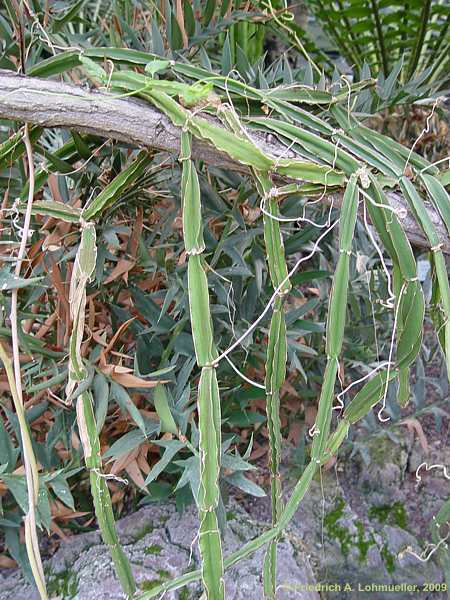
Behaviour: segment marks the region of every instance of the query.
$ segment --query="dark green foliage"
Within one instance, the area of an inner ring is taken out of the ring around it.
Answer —
[[[158,10],[137,2],[78,2],[47,18],[44,2],[33,1],[33,25],[22,30],[22,17],[9,1],[0,11],[0,67],[15,70],[20,61],[28,74],[46,78],[58,76],[109,88],[115,94],[136,94],[160,108],[184,133],[186,140],[201,138],[242,164],[236,172],[210,167],[182,152],[179,167],[166,154],[141,150],[81,133],[32,127],[30,133],[36,168],[28,269],[14,278],[12,269],[29,182],[21,124],[0,121],[0,187],[6,210],[2,211],[2,241],[8,252],[0,273],[2,315],[9,314],[12,290],[19,289],[19,341],[26,406],[25,416],[34,434],[33,448],[40,466],[37,525],[49,530],[55,500],[70,510],[94,511],[120,564],[111,506],[86,498],[85,458],[95,488],[109,499],[108,480],[100,470],[120,466],[114,489],[124,489],[124,499],[152,501],[175,497],[178,507],[199,502],[203,530],[202,555],[216,582],[219,535],[209,536],[222,516],[221,494],[228,485],[259,497],[266,492],[252,480],[254,443],[271,453],[273,529],[224,560],[224,568],[269,542],[268,566],[275,564],[276,540],[288,524],[317,469],[342,445],[358,420],[372,434],[379,429],[371,408],[381,400],[395,427],[403,415],[394,400],[394,387],[400,381],[399,404],[411,399],[419,414],[432,409],[438,424],[443,410],[425,406],[421,379],[423,318],[429,310],[448,360],[450,354],[449,295],[444,256],[424,207],[427,196],[447,222],[447,173],[416,152],[374,129],[365,115],[432,95],[447,86],[448,7],[436,2],[397,3],[389,12],[383,2],[339,2],[339,10],[325,10],[322,2],[307,3],[356,76],[341,77],[321,36],[314,43],[278,2],[268,4],[187,0],[181,3],[165,1]],[[4,400],[0,425],[0,479],[5,487],[0,525],[7,550],[30,577],[30,568],[19,537],[22,515],[27,509],[26,480],[15,472],[22,463],[19,422],[8,400]],[[301,439],[304,471],[284,507],[278,479],[282,442],[295,418],[286,408],[293,396],[314,407],[321,395],[316,432]],[[337,376],[346,373],[342,387],[358,379],[389,356],[395,318],[384,265],[357,211],[363,192],[366,209],[393,264],[395,305],[398,309],[393,365],[343,396],[346,406],[341,419],[335,418]],[[404,192],[434,250],[430,269],[416,279],[416,261],[429,264],[427,255],[411,249],[398,214],[390,212],[385,194],[393,189]],[[363,562],[372,543],[359,523],[357,536],[350,536],[339,522],[344,506],[340,501],[324,524],[346,554],[355,545]],[[64,405],[70,351],[71,400],[93,395],[90,435],[93,456],[79,446],[83,433],[73,407]],[[89,229],[92,240],[75,287],[88,295],[69,299],[68,290],[82,231]],[[184,575],[177,584],[162,570],[158,579],[142,584],[145,599],[199,578],[199,573]],[[295,49],[271,62],[264,51],[273,32]],[[281,159],[253,144],[254,133],[285,144]],[[379,507],[370,517],[404,526],[402,510]],[[347,188],[343,211],[314,201]],[[75,583],[62,577],[49,583],[49,593],[76,593]],[[77,319],[87,317],[79,336],[70,333],[69,303],[78,306]],[[10,342],[9,320],[3,319],[0,330],[3,344]],[[268,567],[268,596],[276,589],[276,573]],[[409,390],[409,368],[418,368],[418,383]],[[340,216],[340,237],[332,231],[319,239]],[[395,559],[383,550],[388,571]],[[80,518],[69,525],[74,530],[84,529]],[[162,549],[155,543],[145,553],[158,554]],[[226,349],[243,337],[231,354]],[[235,368],[222,359],[225,350]],[[195,391],[202,366],[201,389]],[[261,405],[267,394],[267,416]]]

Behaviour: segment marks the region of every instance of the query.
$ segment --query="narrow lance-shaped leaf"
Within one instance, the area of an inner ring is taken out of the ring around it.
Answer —
[[[127,187],[133,183],[144,171],[147,166],[152,162],[152,155],[146,151],[142,151],[131,165],[125,169],[111,181],[89,205],[84,208],[82,215],[84,220],[89,220],[97,216],[114,202],[123,194]]]
[[[79,149],[80,143],[75,142],[74,138],[63,145],[52,153],[45,152],[46,161],[41,169],[37,170],[35,176],[35,193],[43,187],[48,180],[50,174],[60,170],[58,165],[64,164],[66,168],[63,170],[67,173],[67,165],[71,165],[68,170],[73,171],[73,167],[74,163],[81,159],[80,157],[84,158]],[[85,145],[89,151],[89,156],[91,156],[93,151],[101,145],[101,139],[90,135],[85,135],[83,139],[83,154]],[[26,200],[28,193],[28,182],[26,182],[22,189],[20,196],[21,200]],[[78,138],[82,137],[78,133]]]
[[[161,423],[161,431],[171,433],[177,436],[178,430],[175,422],[169,407],[166,391],[163,384],[159,384],[155,387],[154,394],[154,402],[155,408]]]
[[[26,152],[25,144],[23,140],[23,133],[20,131],[11,136],[9,139],[0,144],[0,170],[12,165],[16,161]],[[41,127],[36,126],[29,129],[29,136],[31,144],[35,143],[39,138],[43,131]]]

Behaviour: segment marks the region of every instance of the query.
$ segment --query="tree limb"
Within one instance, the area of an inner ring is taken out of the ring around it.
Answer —
[[[107,93],[85,89],[57,81],[22,76],[8,70],[0,70],[0,118],[40,125],[46,127],[58,127],[72,129],[122,141],[141,147],[149,147],[178,154],[180,145],[180,129],[174,126],[166,116],[149,104],[134,98],[119,98]],[[200,140],[194,140],[193,149],[193,158],[199,158],[211,165],[235,171],[249,172],[245,166],[235,162],[227,155],[218,151],[212,146]],[[401,195],[390,192],[389,197],[393,208],[403,208],[406,215],[401,222],[406,234],[413,245],[426,248],[429,244]],[[295,156],[294,152],[286,153],[286,147],[277,141],[269,141],[267,136],[259,132],[251,132],[252,139],[264,152],[273,156]],[[443,222],[432,206],[428,205],[429,214],[437,230],[445,251],[450,254],[450,240]],[[340,199],[338,194],[333,199],[335,205],[339,205]],[[329,203],[332,197],[328,196],[323,199]]]

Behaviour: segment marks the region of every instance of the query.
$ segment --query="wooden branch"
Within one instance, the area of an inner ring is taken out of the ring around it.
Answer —
[[[111,94],[95,91],[56,81],[22,76],[8,70],[0,70],[0,118],[40,125],[46,127],[58,127],[71,129],[121,141],[141,147],[147,147],[178,154],[180,145],[180,129],[174,126],[166,116],[149,104],[135,98],[118,98]],[[235,171],[249,172],[244,165],[234,162],[229,156],[216,150],[213,146],[195,139],[193,146],[193,156],[211,165]],[[412,245],[427,248],[429,244],[411,213],[405,200],[399,194],[391,193],[389,197],[393,207],[404,209],[406,216],[402,220],[402,225]],[[287,155],[285,146],[262,133],[253,131],[249,134],[263,152],[275,156],[295,156],[291,149]],[[438,232],[445,251],[450,254],[450,240],[439,214],[429,205],[429,214]],[[335,205],[340,205],[340,195],[335,195],[334,200]],[[323,200],[328,203],[332,200],[329,195]]]

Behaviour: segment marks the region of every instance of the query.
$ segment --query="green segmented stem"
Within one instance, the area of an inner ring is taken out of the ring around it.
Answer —
[[[447,542],[448,540],[448,524],[450,521],[450,496],[449,496],[433,519],[430,526],[433,543],[440,546],[437,552],[437,558],[441,565],[444,572],[445,580],[449,588],[450,586],[450,556],[448,550],[448,543],[442,543],[442,532],[447,536]],[[447,533],[445,534],[445,529],[447,526]]]
[[[432,290],[430,302],[430,315],[436,331],[442,349],[446,357],[450,352],[450,336],[447,334],[445,317],[443,313],[442,306],[441,293],[436,273],[435,263],[432,256],[430,257],[431,267],[431,274]]]
[[[217,354],[213,339],[213,329],[210,308],[207,278],[201,253],[204,249],[202,227],[200,189],[195,165],[190,159],[191,138],[189,133],[183,131],[180,158],[182,165],[183,232],[186,251],[189,256],[188,263],[188,289],[192,334],[198,366],[202,368],[198,389],[198,398],[200,481],[198,500],[200,527],[199,532],[199,547],[202,560],[202,578],[207,600],[224,600],[225,596],[223,576],[223,563],[220,532],[216,512],[220,496],[219,480],[221,447],[221,415],[219,391],[215,367],[210,366]]]
[[[359,142],[369,145],[397,167],[403,171],[407,161],[413,166],[419,170],[426,168],[430,174],[438,172],[437,167],[431,166],[431,163],[415,152],[411,152],[408,148],[395,140],[387,137],[375,130],[360,124],[356,118],[348,113],[346,109],[341,106],[335,106],[331,107],[331,112],[337,121],[340,127],[354,139]]]
[[[342,172],[337,171],[330,167],[319,165],[315,163],[296,159],[280,159],[277,163],[276,172],[281,175],[303,180],[308,182],[322,184],[325,186],[341,186],[345,184],[346,177]]]
[[[327,367],[325,371],[314,430],[314,437],[311,456],[313,461],[320,463],[330,431],[335,382],[338,368],[338,359],[343,343],[348,289],[349,269],[351,249],[357,214],[359,195],[356,175],[352,175],[349,180],[344,195],[340,218],[339,255],[338,263],[335,271],[329,304],[326,332]]]
[[[410,281],[402,285],[402,289],[398,299],[396,311],[401,317],[403,325],[397,343],[397,350],[396,363],[390,368],[379,372],[363,386],[346,408],[342,417],[354,424],[369,412],[368,411],[380,401],[386,391],[386,384],[396,379],[400,371],[410,365],[417,355],[422,341],[422,326],[425,308],[423,293],[419,281]]]
[[[355,123],[348,111],[338,106],[330,111],[347,134],[337,131],[327,122],[302,111],[289,102],[306,102],[325,105],[347,99],[347,90],[334,98],[330,93],[297,86],[288,86],[274,90],[257,90],[238,81],[218,76],[188,64],[176,63],[171,66],[176,73],[195,79],[208,79],[221,89],[266,104],[278,114],[330,137],[330,142],[299,128],[273,120],[273,130],[303,147],[314,157],[312,162],[268,156],[246,135],[224,130],[185,106],[196,106],[188,101],[203,96],[207,86],[194,87],[177,81],[153,80],[131,72],[115,71],[112,80],[151,101],[189,134],[183,133],[181,160],[183,164],[183,230],[188,256],[189,298],[193,338],[198,365],[202,367],[198,395],[201,482],[198,497],[200,517],[199,545],[203,563],[202,569],[156,588],[140,598],[150,598],[202,577],[208,599],[224,599],[223,568],[232,566],[265,544],[269,544],[264,570],[264,586],[266,594],[273,597],[275,588],[276,541],[292,518],[320,464],[336,453],[346,437],[350,426],[370,411],[384,393],[388,382],[398,377],[401,403],[407,396],[408,369],[420,349],[424,308],[423,292],[417,279],[414,256],[398,220],[390,211],[367,205],[372,219],[394,264],[397,355],[394,367],[379,373],[361,389],[347,407],[335,431],[329,436],[334,388],[344,333],[351,244],[355,223],[358,194],[354,175],[349,179],[341,215],[340,255],[334,278],[327,323],[326,350],[328,360],[320,399],[311,459],[287,503],[283,508],[278,470],[281,443],[279,413],[279,397],[286,366],[286,332],[282,296],[289,288],[279,223],[274,218],[279,208],[266,189],[267,198],[264,228],[270,276],[274,286],[281,287],[279,296],[275,298],[269,334],[266,370],[267,411],[270,438],[274,527],[222,561],[221,543],[216,514],[220,491],[218,486],[221,446],[219,392],[215,370],[211,365],[217,358],[210,312],[206,264],[201,255],[204,251],[199,184],[194,164],[190,160],[190,133],[243,164],[262,173],[270,187],[269,172],[295,177],[308,184],[300,186],[304,193],[326,191],[327,186],[343,187],[356,166],[371,165],[387,176],[397,179],[409,163],[419,172],[418,177],[449,230],[450,214],[446,191],[434,176],[439,171],[423,159],[394,141]],[[128,562],[118,543],[106,480],[101,471],[100,449],[88,386],[87,371],[80,352],[84,322],[86,286],[95,265],[95,227],[83,222],[82,242],[75,266],[71,297],[74,332],[70,342],[69,384],[76,389],[78,422],[90,476],[96,512],[102,533],[110,548],[123,586],[129,596],[134,592],[134,584]],[[411,182],[402,176],[400,185],[432,245],[433,297],[448,365],[450,354],[450,292],[444,259],[435,230],[420,196]],[[137,178],[149,159],[143,152],[133,164],[118,176],[83,212],[83,219],[98,215],[118,197],[123,189]],[[84,54],[103,59],[107,56],[133,64],[146,64],[151,56],[141,52],[118,49],[90,49]],[[41,203],[35,210],[73,223],[79,219],[78,211],[52,203]],[[0,146],[0,164],[23,153],[17,136],[9,144]],[[64,56],[60,55],[39,65],[48,74],[63,71]],[[53,153],[53,165],[68,163],[73,153],[67,144],[61,154]],[[75,155],[89,158],[90,150],[81,139],[74,139]],[[383,204],[382,194],[372,179],[371,187],[374,201]],[[177,428],[167,412],[164,418],[168,432]],[[72,67],[80,63],[79,52],[75,52],[70,60]],[[448,505],[438,518],[445,523],[449,512]],[[164,401],[160,398],[159,413],[164,414]],[[333,167],[317,164],[315,158]],[[182,100],[183,106],[174,100],[177,95]]]
[[[272,526],[276,526],[280,518],[283,506],[281,481],[279,470],[281,451],[281,425],[279,413],[280,405],[280,391],[286,376],[287,345],[285,317],[283,307],[283,296],[291,289],[285,257],[283,240],[280,227],[280,222],[276,219],[279,215],[278,204],[269,194],[272,187],[269,177],[265,174],[255,172],[255,179],[262,195],[265,206],[264,221],[264,236],[268,263],[272,286],[276,289],[280,287],[280,291],[274,302],[269,332],[266,365],[265,387],[266,391],[266,409],[269,438],[269,463],[271,480]],[[275,599],[276,590],[277,538],[270,542],[265,556],[263,570],[263,579],[264,593],[267,598]]]
[[[251,122],[273,131],[298,144],[313,154],[319,159],[333,165],[348,175],[356,171],[359,166],[359,162],[347,152],[340,148],[336,148],[336,145],[314,133],[312,133],[305,129],[277,119],[273,119],[265,117],[251,118]]]
[[[85,223],[81,229],[81,239],[79,248],[76,256],[71,279],[69,297],[70,309],[72,321],[72,330],[69,342],[69,360],[68,371],[69,375],[66,390],[67,397],[70,398],[78,384],[86,378],[87,372],[81,356],[81,345],[83,336],[85,319],[86,290],[86,286],[92,275],[95,268],[97,248],[96,245],[96,235],[95,226],[91,223]]]
[[[343,185],[345,181],[345,175],[339,171],[329,167],[310,162],[293,159],[280,159],[276,161],[264,154],[253,142],[242,136],[237,136],[232,132],[218,126],[203,118],[195,116],[163,91],[140,90],[139,95],[148,100],[168,116],[176,126],[185,128],[196,137],[211,143],[219,150],[224,152],[236,161],[249,166],[262,172],[273,170],[282,175],[299,178],[309,182],[327,185]]]
[[[115,527],[111,500],[106,480],[101,470],[102,466],[99,439],[92,404],[92,398],[89,391],[83,391],[77,397],[77,424],[84,452],[86,466],[90,472],[91,493],[93,498],[95,511],[102,538],[110,551],[121,586],[127,598],[131,598],[135,593],[136,587],[129,562],[120,545]],[[81,356],[81,346],[84,328],[86,296],[86,286],[94,271],[96,262],[96,239],[95,226],[91,223],[83,223],[82,228],[81,241],[76,257],[71,281],[70,302],[73,325],[69,346],[69,378],[66,390],[68,397],[72,396],[76,387],[80,392],[87,375],[87,371]]]
[[[416,263],[409,241],[400,225],[397,217],[389,208],[389,203],[384,193],[374,178],[370,175],[370,186],[367,191],[368,195],[372,198],[372,202],[366,200],[366,207],[373,223],[393,263],[393,284],[396,301],[395,309],[397,316],[397,328],[396,332],[397,344],[397,363],[401,362],[402,366],[397,366],[398,381],[397,396],[398,403],[405,407],[409,400],[410,394],[409,380],[410,366],[419,352],[422,338],[423,312],[424,301],[422,289],[417,280]],[[415,308],[416,312],[409,317],[413,322],[412,328],[408,329],[408,315],[399,306],[403,291],[406,292],[401,307]],[[414,303],[410,302],[416,294],[420,294]],[[416,350],[408,352],[408,345]],[[386,210],[380,205],[386,205]]]
[[[399,369],[409,366],[416,357],[417,353],[417,348],[420,347],[422,340],[423,322],[425,309],[425,302],[421,286],[418,280],[403,283],[403,293],[399,292],[398,309],[399,317],[402,323],[402,327],[399,333],[397,341],[397,348],[396,363]]]
[[[225,558],[223,562],[225,569],[230,568],[262,547],[276,539],[286,528],[293,517],[306,493],[318,468],[318,461],[311,460],[295,486],[290,497],[282,511],[277,525],[254,539],[248,542],[241,548]],[[200,579],[203,573],[199,570],[195,570],[154,588],[150,591],[138,596],[136,600],[149,600],[169,591],[181,588]],[[326,450],[321,457],[320,463],[324,463],[336,453],[346,437],[350,424],[350,419],[344,418],[325,444]],[[370,405],[364,413],[360,412],[359,419],[370,411]]]
[[[223,576],[224,571],[220,532],[218,528],[218,522],[216,514],[214,510],[208,511],[199,510],[200,523],[199,536],[199,546],[202,559],[202,579],[207,599],[222,600],[225,598],[225,592]]]
[[[347,406],[344,411],[343,415],[343,419],[347,421],[352,425],[361,419],[369,412],[371,408],[379,402],[382,396],[388,374],[387,370],[383,370],[378,372],[375,376],[366,383]],[[391,370],[389,373],[389,381],[392,381],[396,376],[395,370]]]
[[[306,468],[296,485],[286,505],[281,514],[279,524],[258,537],[248,542],[241,548],[225,558],[224,563],[225,570],[230,568],[239,562],[279,536],[289,523],[306,493],[318,467],[317,463],[311,462]],[[156,587],[150,591],[138,596],[136,600],[148,600],[169,591],[177,589],[196,581],[202,577],[202,573],[199,569]]]
[[[382,242],[391,257],[400,268],[403,278],[406,280],[414,279],[417,275],[416,270],[416,263],[412,249],[408,239],[405,234],[396,215],[390,208],[389,202],[386,196],[374,177],[370,175],[370,186],[367,190],[368,195],[372,198],[373,202],[366,202],[366,207],[373,223]],[[386,210],[378,205],[386,205]]]
[[[201,256],[199,255],[190,255],[188,265],[188,280],[190,311],[192,332],[197,360],[198,365],[201,367],[209,365],[217,356],[217,352],[214,345],[212,323],[209,306],[209,299],[207,279]]]
[[[193,163],[190,159],[190,135],[183,131],[181,139],[181,151],[180,158],[183,162],[182,177],[181,183],[183,207],[182,205],[183,233],[185,247],[187,254],[201,254],[205,248],[201,216],[200,190],[197,172]]]
[[[220,414],[220,400],[215,367],[204,367],[201,373],[198,391],[198,412],[199,424],[201,473],[199,493],[199,505],[205,512],[214,510],[218,505],[220,493],[218,484],[220,463],[221,439],[220,429],[221,425]]]
[[[450,376],[450,321],[449,317],[450,311],[450,293],[448,285],[448,278],[446,275],[445,260],[442,253],[433,252],[432,260],[433,276],[433,292],[432,296],[433,304],[433,320],[438,324],[436,328],[441,345],[447,360],[447,368]],[[421,178],[426,188],[429,197],[439,212],[446,226],[447,230],[450,235],[450,203],[449,196],[445,189],[435,176],[427,174],[422,174]]]
[[[441,242],[424,203],[421,197],[411,182],[404,175],[400,180],[400,185],[403,193],[430,243],[437,283],[440,292],[443,316],[444,338],[444,350],[446,358],[447,370],[448,376],[450,381],[450,286]],[[438,193],[432,185],[427,188],[430,195],[438,197]]]
[[[430,199],[439,212],[446,226],[447,230],[450,236],[450,199],[448,194],[441,182],[434,176],[423,172],[420,177],[425,186]]]
[[[49,216],[70,223],[79,223],[81,215],[81,210],[58,201],[34,201],[31,214]],[[21,202],[18,206],[18,210],[21,212],[26,212],[26,204]]]
[[[100,453],[100,445],[92,403],[92,397],[90,392],[84,392],[77,398],[77,423],[84,452],[85,462],[90,474],[91,493],[93,498],[95,512],[101,535],[111,554],[117,575],[126,596],[131,599],[136,591],[136,587],[129,561],[120,544],[115,526],[111,499],[105,476],[102,472],[102,463]]]
[[[344,411],[344,415],[335,432],[329,436],[335,382],[344,333],[351,243],[354,231],[358,198],[356,175],[352,175],[346,189],[341,216],[340,255],[334,278],[327,323],[327,364],[316,423],[311,462],[305,470],[285,507],[276,512],[278,520],[276,526],[226,559],[224,564],[227,568],[263,545],[275,541],[292,518],[319,465],[335,452],[346,437],[350,424],[363,417],[380,398],[387,382],[398,376],[398,371],[408,366],[420,347],[420,330],[423,317],[423,294],[415,276],[415,264],[411,263],[407,245],[398,251],[394,231],[399,225],[396,219],[388,220],[383,210],[379,221],[387,223],[386,245],[396,257],[398,302],[397,361],[394,369],[380,372],[360,390]],[[141,89],[143,81],[132,74],[120,73],[125,89],[130,88],[160,108],[173,122],[195,136],[213,145],[240,163],[265,174],[267,181],[269,172],[296,177],[310,184],[328,186],[343,186],[350,171],[354,171],[352,157],[373,166],[386,176],[398,178],[401,173],[402,162],[398,157],[386,164],[384,138],[367,141],[331,131],[331,138],[349,151],[344,153],[310,136],[294,135],[299,143],[308,142],[310,152],[329,163],[334,150],[333,169],[311,162],[281,158],[277,160],[265,155],[247,136],[225,131],[181,106],[172,96],[185,94],[182,88],[172,89],[170,85],[154,83]],[[198,182],[190,157],[190,139],[182,143],[183,179],[183,208],[186,215],[183,225],[189,257],[188,274],[192,330],[198,365],[202,367],[201,384],[199,391],[199,419],[203,430],[203,417],[215,423],[219,414],[217,382],[211,365],[217,355],[214,345],[205,265],[202,258],[203,242]],[[220,446],[220,425],[201,432],[201,476],[205,486],[199,492],[200,526],[200,547],[203,563],[201,572],[208,598],[223,598],[223,566],[215,510],[218,488],[210,489],[207,485],[217,486],[218,467],[217,450]],[[269,419],[271,420],[274,456],[279,456],[279,424],[276,420],[279,398],[274,392],[280,383],[284,368],[280,341],[286,334],[280,319],[282,306],[281,297],[275,299],[269,342],[266,385],[270,395]],[[270,278],[279,285],[283,281],[283,263],[274,242],[276,234],[275,220],[269,215],[265,229]],[[444,296],[443,267],[440,249],[433,246],[436,275],[444,308],[449,301]],[[142,596],[148,598],[168,590],[195,580],[201,574],[194,572]],[[299,98],[276,92],[265,92],[265,102],[288,102]],[[274,572],[265,566],[265,589],[274,587]],[[278,208],[268,195],[267,209],[273,216]],[[421,163],[412,155],[407,154],[413,165]],[[339,161],[344,172],[335,171],[334,166]],[[280,498],[280,493],[275,486],[274,499]],[[265,563],[271,565],[271,553]],[[200,328],[201,321],[206,322],[206,327]],[[402,188],[408,184],[401,180]],[[413,199],[417,215],[417,202]]]
[[[410,395],[410,387],[409,382],[410,372],[409,365],[398,369],[398,378],[397,401],[400,406],[404,407],[408,404]],[[396,300],[396,311],[404,282],[401,272],[397,264],[393,261],[393,287]],[[398,310],[396,337],[398,340],[401,336],[405,325],[402,312]]]

